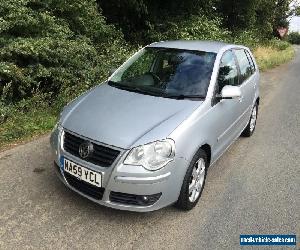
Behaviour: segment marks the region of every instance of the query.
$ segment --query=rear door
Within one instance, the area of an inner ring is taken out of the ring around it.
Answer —
[[[255,67],[253,61],[252,62],[249,52],[244,49],[235,49],[234,51],[239,69],[240,73],[239,80],[239,85],[241,90],[242,96],[240,103],[240,111],[241,115],[239,123],[240,125],[239,130],[242,131],[247,124],[249,120],[253,103],[253,100],[255,96],[256,85],[255,72]]]

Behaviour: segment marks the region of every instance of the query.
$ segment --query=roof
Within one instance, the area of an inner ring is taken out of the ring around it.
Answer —
[[[166,41],[158,42],[151,44],[146,47],[163,48],[169,48],[180,49],[191,50],[202,51],[218,53],[221,49],[225,47],[231,45],[226,43],[213,41],[200,41],[192,40],[194,41],[182,40],[179,40],[175,41]]]

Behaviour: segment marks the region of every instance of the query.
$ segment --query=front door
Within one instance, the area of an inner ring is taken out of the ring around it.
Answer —
[[[213,129],[216,133],[215,134],[214,153],[213,158],[215,159],[219,157],[222,153],[232,142],[238,135],[239,132],[237,131],[240,126],[239,121],[242,113],[241,104],[239,99],[220,99],[215,98],[209,117],[212,122]],[[221,60],[220,68],[215,90],[215,95],[216,97],[221,94],[222,88],[227,85],[238,86],[239,84],[239,69],[237,65],[235,56],[232,50],[230,50],[225,52]]]

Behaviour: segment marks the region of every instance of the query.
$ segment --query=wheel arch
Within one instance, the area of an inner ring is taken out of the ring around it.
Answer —
[[[260,97],[257,97],[256,102],[259,107],[260,104]]]
[[[208,144],[204,144],[198,149],[201,149],[206,153],[207,157],[208,164],[210,165],[211,161],[211,146]]]

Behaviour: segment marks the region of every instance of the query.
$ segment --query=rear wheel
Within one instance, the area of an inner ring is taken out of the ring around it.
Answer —
[[[183,210],[191,210],[198,202],[201,196],[204,187],[208,165],[206,153],[201,148],[195,156],[194,156],[186,173],[178,200],[175,206]]]
[[[250,137],[254,133],[256,126],[258,110],[258,106],[256,102],[253,108],[247,127],[244,130],[241,135],[245,137]]]

